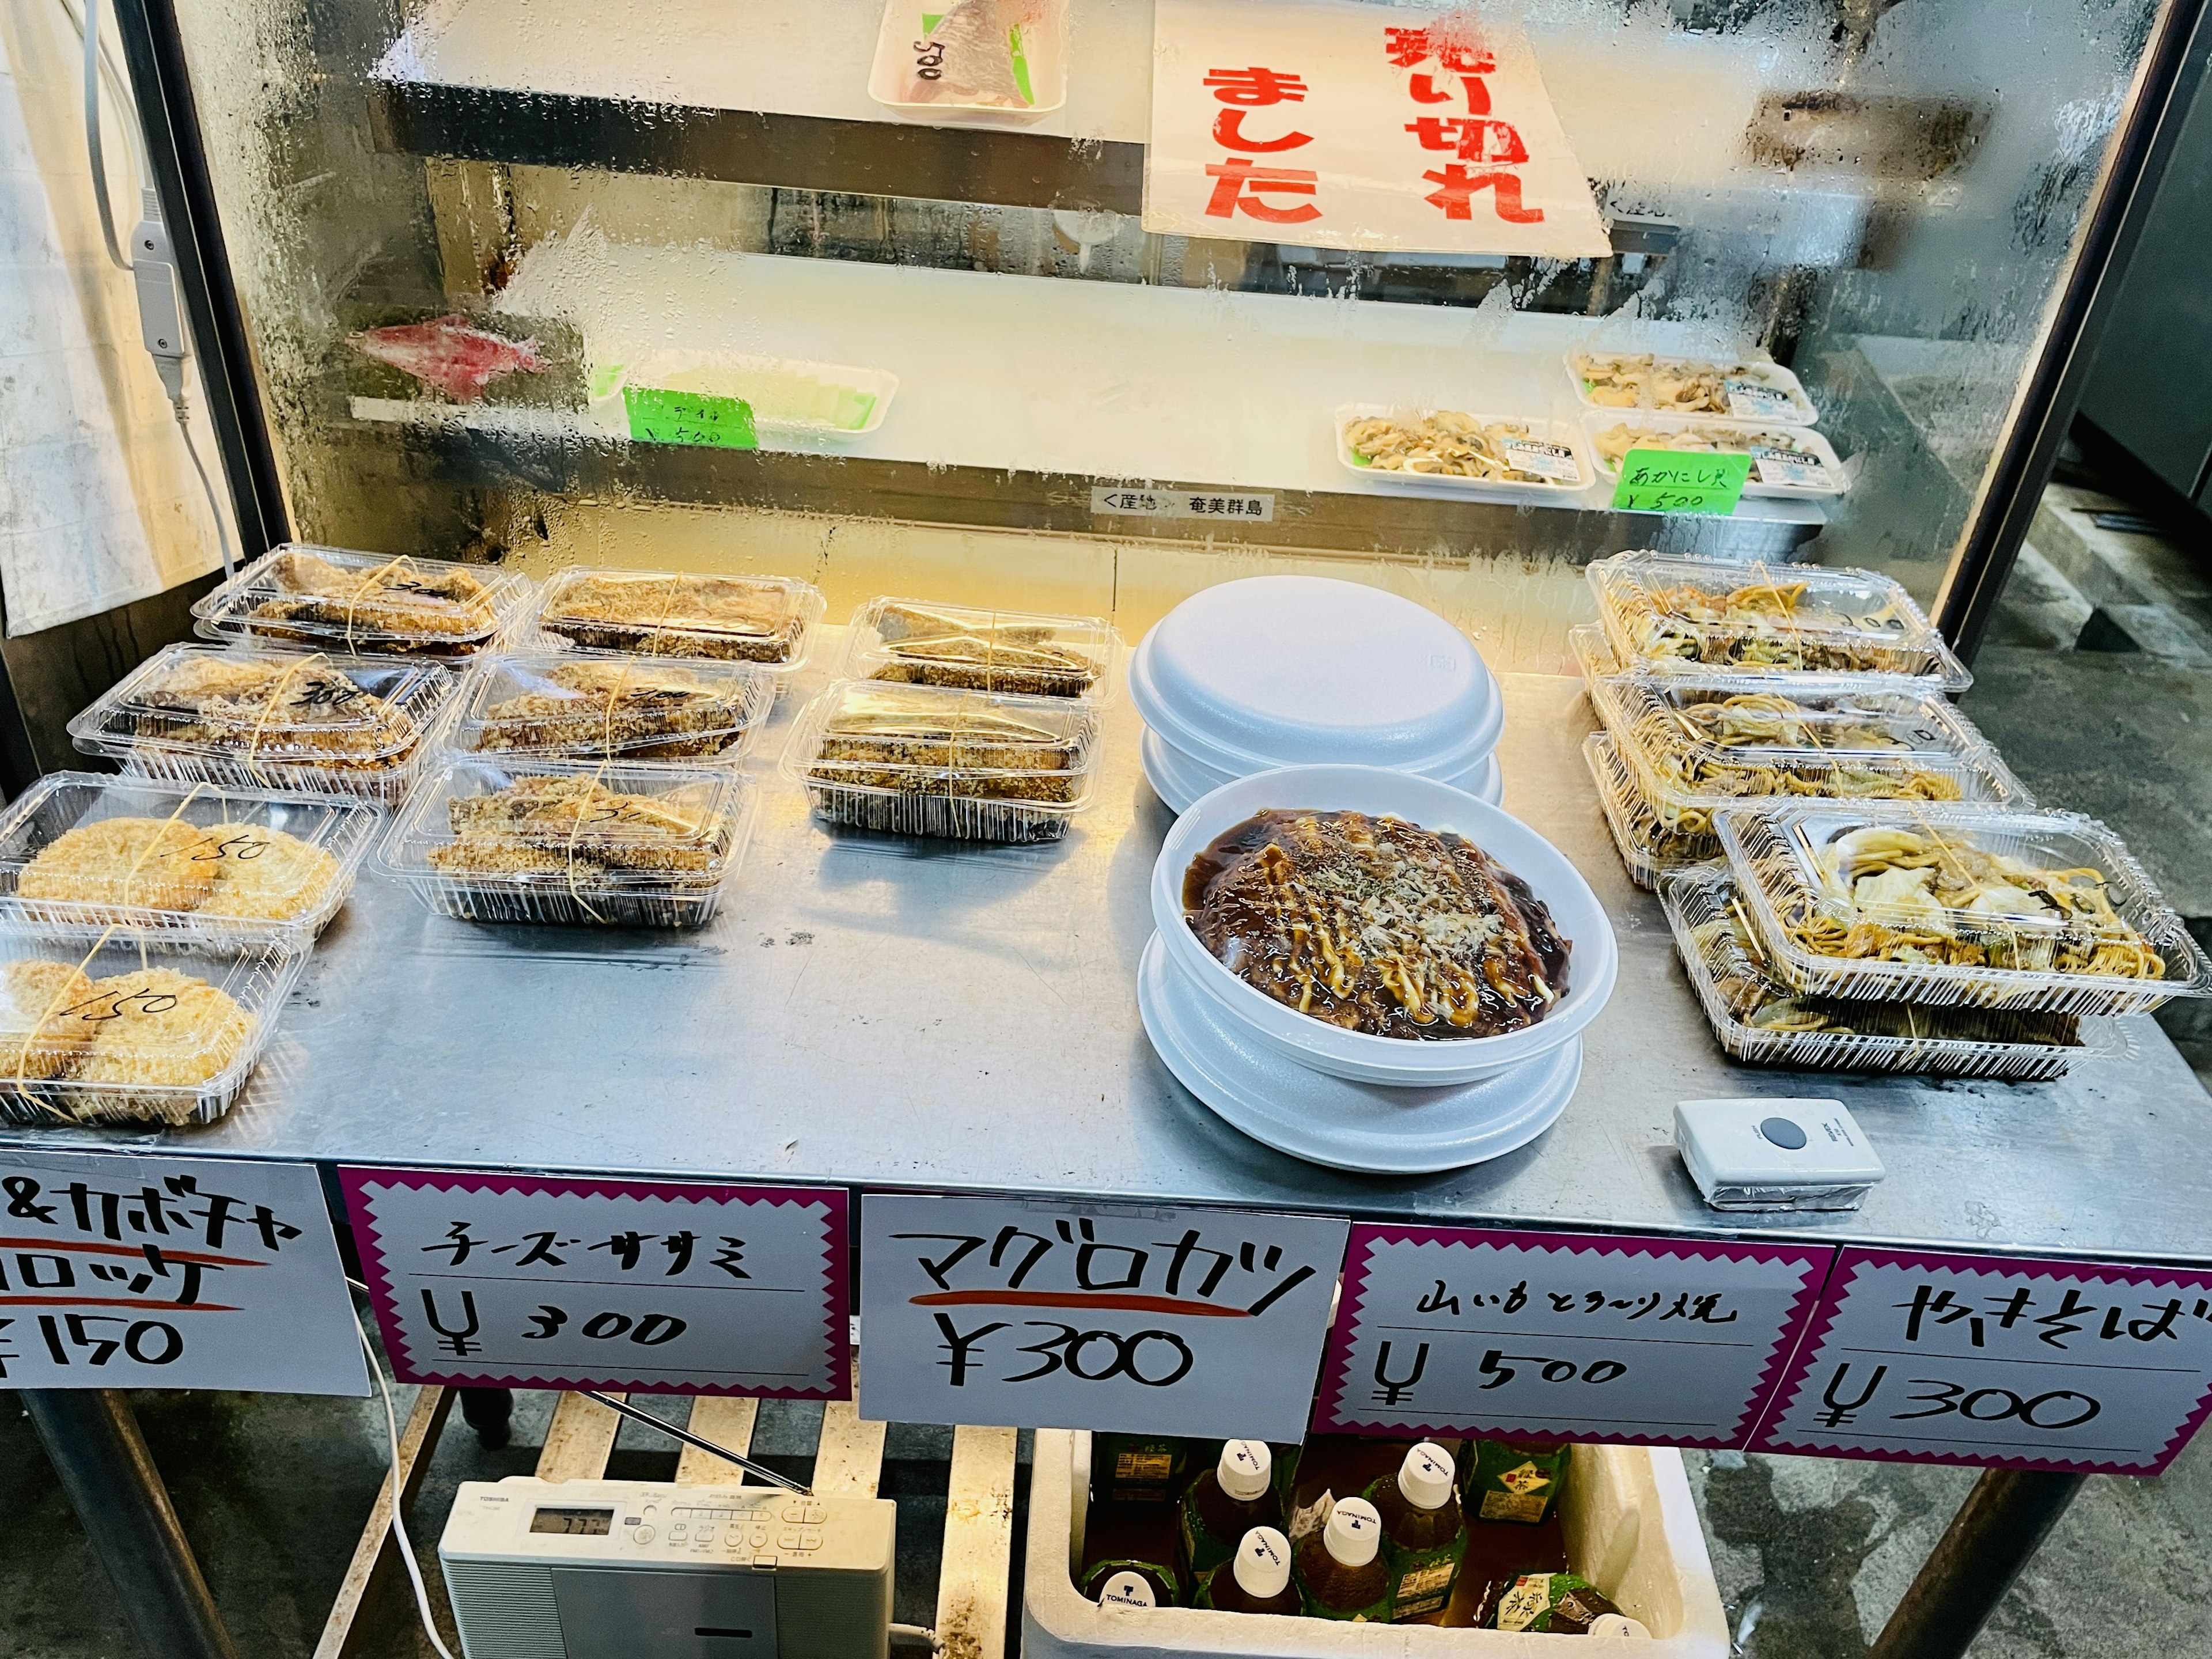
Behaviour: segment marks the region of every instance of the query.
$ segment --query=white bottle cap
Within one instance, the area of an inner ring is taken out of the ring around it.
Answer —
[[[1243,1503],[1261,1497],[1268,1489],[1272,1475],[1272,1457],[1267,1443],[1258,1440],[1234,1439],[1225,1441],[1216,1468],[1218,1485],[1229,1497]]]
[[[1250,1595],[1263,1599],[1279,1595],[1288,1584],[1291,1569],[1291,1547],[1284,1534],[1273,1528],[1254,1528],[1246,1533],[1233,1559],[1234,1581]]]
[[[1351,1498],[1337,1502],[1323,1529],[1323,1544],[1329,1555],[1340,1565],[1351,1567],[1363,1566],[1373,1559],[1378,1552],[1381,1533],[1381,1517],[1373,1504],[1363,1498]]]
[[[1149,1583],[1140,1574],[1124,1571],[1115,1573],[1106,1581],[1099,1597],[1100,1606],[1109,1607],[1152,1607],[1157,1605],[1155,1595]]]
[[[1411,1504],[1423,1510],[1440,1510],[1452,1493],[1455,1474],[1454,1462],[1449,1453],[1434,1443],[1424,1442],[1409,1449],[1399,1472],[1398,1485],[1401,1493]]]
[[[1650,1631],[1639,1620],[1622,1613],[1605,1613],[1590,1622],[1587,1634],[1593,1637],[1608,1637],[1652,1639]]]

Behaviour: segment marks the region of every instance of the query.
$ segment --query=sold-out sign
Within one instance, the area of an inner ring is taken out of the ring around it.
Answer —
[[[863,1201],[861,1413],[874,1419],[1298,1440],[1304,1437],[1348,1224],[1345,1219],[1186,1207],[1103,1206],[1070,1200],[874,1194]]]

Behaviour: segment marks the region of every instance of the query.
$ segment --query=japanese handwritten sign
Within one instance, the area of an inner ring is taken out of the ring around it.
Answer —
[[[1182,519],[1207,519],[1233,522],[1273,522],[1275,497],[1272,494],[1247,492],[1220,494],[1147,488],[1092,486],[1090,509],[1095,514]]]
[[[1749,477],[1753,458],[1747,453],[1708,453],[1637,448],[1629,450],[1622,460],[1613,506],[1626,509],[1726,515],[1735,512]]]
[[[1153,88],[1142,223],[1150,231],[1368,250],[1406,249],[1587,258],[1611,252],[1587,181],[1559,123],[1527,40],[1510,24],[1477,21],[1472,9],[1447,12],[1385,9],[1340,0],[1284,0],[1260,8],[1236,0],[1159,0],[1155,9]]]
[[[1748,1438],[1814,1303],[1834,1250],[1820,1245],[1753,1246],[1653,1238],[1364,1224],[1353,1228],[1316,1427],[1345,1433],[1447,1434],[1522,1431],[1630,1443],[1732,1447]]]
[[[623,396],[631,437],[635,441],[752,449],[758,446],[751,407],[741,398],[675,390],[623,386]]]
[[[864,1200],[862,1262],[863,1415],[905,1421],[1095,1428],[1112,1431],[1295,1440],[1304,1437],[1347,1226],[1345,1219],[1169,1206],[1113,1206],[1073,1201],[877,1194]]]
[[[328,1212],[315,1170],[304,1164],[0,1150],[0,1382],[15,1388],[191,1388],[361,1395],[370,1387]]]
[[[2212,1272],[2087,1265],[2062,1261],[1923,1255],[1849,1246],[1842,1252],[1802,1350],[1754,1445],[1762,1449],[1887,1459],[2154,1474],[2163,1469],[2212,1407]]]
[[[849,1387],[847,1199],[842,1190],[344,1168],[339,1172],[386,1344],[398,1376],[411,1382],[821,1399],[843,1398]]]

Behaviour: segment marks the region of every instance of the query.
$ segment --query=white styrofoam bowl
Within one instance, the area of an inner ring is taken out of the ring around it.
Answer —
[[[1276,575],[1222,583],[1184,599],[1145,635],[1130,660],[1130,692],[1147,725],[1179,749],[1233,776],[1288,764],[1354,763],[1391,767],[1437,777],[1460,776],[1495,747],[1504,720],[1500,690],[1471,641],[1449,623],[1411,599],[1360,584],[1310,576]]]
[[[1151,891],[1156,929],[1184,974],[1261,1041],[1304,1065],[1353,1081],[1425,1086],[1476,1081],[1516,1067],[1573,1039],[1595,1018],[1612,994],[1618,969],[1617,942],[1601,903],[1573,864],[1532,829],[1465,792],[1422,777],[1370,766],[1310,766],[1261,772],[1218,788],[1194,803],[1169,832],[1155,865]],[[1300,1012],[1245,982],[1214,957],[1190,928],[1182,905],[1183,878],[1191,862],[1218,837],[1264,810],[1350,810],[1395,817],[1432,830],[1455,832],[1478,846],[1523,880],[1548,908],[1555,931],[1571,945],[1568,994],[1540,1022],[1516,1031],[1487,1037],[1420,1041],[1348,1030]]]
[[[1246,774],[1226,772],[1179,749],[1147,726],[1139,738],[1140,757],[1145,775],[1163,803],[1179,814],[1200,797]],[[1494,751],[1483,756],[1465,773],[1437,780],[1494,805],[1502,802],[1503,774]]]

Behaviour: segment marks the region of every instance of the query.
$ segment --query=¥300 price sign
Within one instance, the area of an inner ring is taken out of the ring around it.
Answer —
[[[871,1419],[1296,1440],[1304,1438],[1348,1223],[1341,1218],[1170,1206],[1126,1206],[1001,1198],[871,1194],[863,1202],[861,1413]]]
[[[2014,1258],[1953,1256],[1848,1247],[1843,1249],[1802,1351],[1755,1444],[1760,1450],[2149,1475],[2163,1470],[2212,1407],[2212,1273]]]
[[[508,1176],[446,1171],[344,1169],[339,1172],[388,1354],[403,1382],[839,1399],[849,1393],[847,1196],[842,1189],[653,1182],[598,1177]]]
[[[1501,1431],[1639,1443],[1735,1447],[1747,1440],[1802,1328],[1834,1255],[1832,1246],[1697,1243],[1664,1238],[1364,1224],[1353,1227],[1316,1426],[1337,1432],[1457,1435]]]

